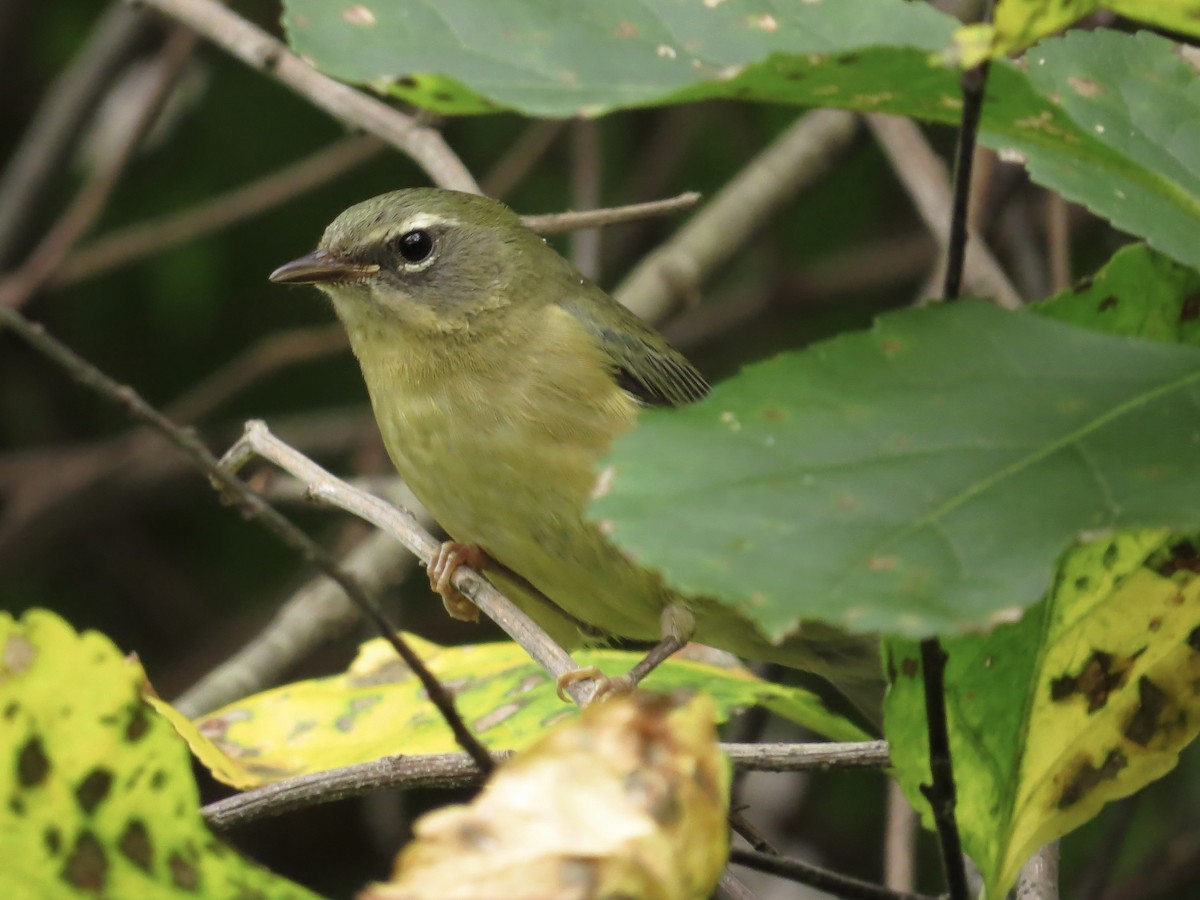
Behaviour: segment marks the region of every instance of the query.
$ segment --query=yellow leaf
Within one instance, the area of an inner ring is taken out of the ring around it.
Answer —
[[[0,612],[0,797],[0,897],[10,900],[29,898],[175,898],[257,896],[267,899],[315,896],[243,859],[209,833],[199,813],[199,798],[186,748],[169,725],[141,701],[144,675],[139,664],[126,660],[108,639],[97,632],[76,633],[65,621],[46,610],[30,610],[18,621]]]
[[[1055,34],[1095,11],[1106,9],[1136,21],[1200,38],[1200,0],[1074,0],[1005,0],[997,5],[993,23],[989,25],[968,25],[957,30],[950,56],[953,62],[968,68],[990,59],[1021,52],[1042,38]]]
[[[1064,556],[1051,595],[1026,613],[1022,621],[987,634],[945,640],[948,721],[958,798],[958,821],[965,848],[984,874],[990,897],[1003,897],[1026,860],[1038,847],[1079,827],[1112,800],[1129,795],[1169,771],[1200,728],[1200,562],[1194,544],[1161,530],[1125,533],[1076,548]],[[919,785],[929,780],[919,656],[915,644],[893,641],[889,650],[895,681],[887,701],[885,731],[893,747],[892,759],[905,793],[931,824]]]
[[[255,695],[190,723],[161,700],[155,706],[174,723],[198,757],[219,780],[243,789],[290,777],[400,754],[432,754],[458,751],[458,744],[420,685],[387,643],[381,639],[365,643],[346,674],[296,683]],[[576,715],[576,708],[559,700],[553,680],[515,643],[503,642],[444,648],[412,635],[404,635],[431,670],[454,693],[457,709],[474,732],[490,749],[523,750],[553,724]],[[712,697],[723,720],[734,710],[758,704],[836,740],[863,740],[867,735],[806,690],[765,682],[739,666],[730,668],[676,657],[655,671],[644,684],[652,690],[700,689]],[[622,674],[641,658],[641,653],[595,649],[574,654],[581,666],[595,665],[607,674]]]
[[[715,708],[710,698],[640,693],[591,706],[580,717],[558,726],[519,756],[502,766],[472,804],[444,808],[420,818],[414,825],[415,839],[401,852],[391,882],[371,886],[359,895],[360,900],[458,900],[501,897],[566,900],[596,897],[632,897],[663,900],[709,897],[726,863],[729,768],[716,743]]]

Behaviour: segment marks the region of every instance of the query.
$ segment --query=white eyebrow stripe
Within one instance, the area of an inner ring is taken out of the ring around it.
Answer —
[[[458,225],[459,221],[455,218],[449,217],[439,216],[431,214],[423,214],[414,217],[405,224],[404,229],[406,231],[428,228],[437,225]]]

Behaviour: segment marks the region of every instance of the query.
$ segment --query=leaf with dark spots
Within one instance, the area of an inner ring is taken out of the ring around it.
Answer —
[[[62,878],[77,888],[94,891],[101,891],[105,886],[109,864],[104,848],[94,835],[89,831],[82,831],[78,837],[61,873]]]
[[[111,771],[105,768],[97,767],[91,771],[79,785],[75,793],[76,799],[85,814],[90,816],[108,794],[112,785],[113,777]]]
[[[1064,809],[1077,803],[1103,782],[1114,779],[1129,762],[1124,754],[1114,749],[1108,753],[1102,765],[1096,768],[1089,759],[1082,760],[1076,768],[1074,773],[1061,793],[1058,804],[1060,809]]]
[[[30,788],[41,784],[47,776],[50,770],[50,762],[45,753],[40,736],[34,735],[28,739],[19,752],[17,759],[17,782],[23,788]]]
[[[119,851],[136,866],[140,869],[148,873],[152,871],[153,863],[153,848],[151,838],[145,824],[139,819],[132,819],[125,828],[118,842]]]
[[[168,865],[173,883],[178,887],[186,890],[195,891],[199,886],[199,873],[194,865],[177,853],[172,853],[168,860]]]
[[[1147,677],[1143,676],[1138,681],[1139,702],[1123,729],[1124,736],[1135,743],[1144,747],[1148,746],[1159,730],[1164,711],[1173,705],[1168,694]]]

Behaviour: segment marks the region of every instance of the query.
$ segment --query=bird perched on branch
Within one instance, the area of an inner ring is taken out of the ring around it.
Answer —
[[[633,428],[640,409],[648,405],[680,406],[704,397],[709,387],[698,371],[654,330],[584,277],[503,204],[483,197],[437,189],[411,189],[385,194],[347,209],[327,228],[317,250],[274,271],[272,282],[314,284],[330,297],[361,366],[378,424],[391,459],[415,494],[451,537],[430,564],[430,579],[454,617],[474,619],[479,612],[449,584],[454,569],[463,562],[480,569],[560,643],[577,646],[589,633],[660,643],[651,665],[691,637],[746,657],[775,661],[823,675],[863,706],[877,706],[881,682],[875,641],[812,622],[781,644],[771,643],[741,615],[709,598],[684,598],[613,545],[584,513],[597,481],[597,467],[616,437]]]

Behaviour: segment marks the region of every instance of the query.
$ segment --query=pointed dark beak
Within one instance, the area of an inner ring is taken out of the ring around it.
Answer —
[[[273,271],[269,277],[270,282],[286,284],[302,284],[345,283],[358,281],[379,271],[379,265],[355,263],[340,259],[325,250],[318,250],[310,254],[287,263]]]

